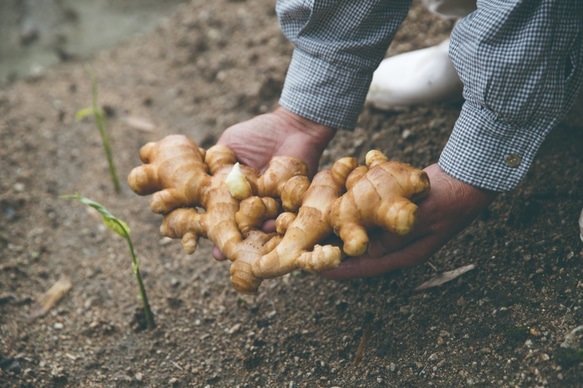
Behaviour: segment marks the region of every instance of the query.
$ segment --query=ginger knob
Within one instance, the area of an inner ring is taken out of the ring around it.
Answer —
[[[246,178],[241,171],[240,167],[238,162],[234,164],[232,169],[225,180],[225,182],[231,194],[235,199],[242,200],[251,196],[252,194],[252,189],[250,184]]]
[[[429,194],[430,183],[426,173],[407,164],[391,161],[379,151],[374,150],[367,153],[366,158],[367,169],[360,168],[353,170],[354,176],[349,176],[347,187],[348,191],[331,206],[330,220],[335,232],[344,242],[344,252],[350,256],[358,256],[364,254],[368,247],[369,240],[367,231],[377,226],[401,236],[407,234],[413,229],[417,214],[417,205],[413,202]]]

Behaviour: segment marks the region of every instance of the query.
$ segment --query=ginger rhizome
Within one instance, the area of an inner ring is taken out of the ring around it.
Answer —
[[[367,231],[374,227],[379,227],[401,236],[408,234],[414,226],[417,215],[417,206],[413,201],[419,200],[428,194],[430,187],[428,176],[425,172],[406,164],[388,160],[380,151],[373,150],[368,152],[366,156],[366,164],[368,169],[363,168],[353,172],[354,176],[349,178],[346,193],[335,201],[331,208],[330,221],[335,231],[344,242],[344,252],[350,256],[358,256],[365,253],[369,242]]]
[[[406,164],[390,161],[379,150],[367,153],[366,166],[358,165],[355,158],[341,158],[328,170],[321,171],[310,181],[305,163],[296,158],[285,156],[274,157],[266,171],[261,174],[254,169],[237,163],[234,153],[227,147],[216,145],[204,151],[193,141],[182,135],[171,135],[158,142],[146,144],[140,151],[140,157],[144,164],[131,171],[128,182],[133,191],[140,195],[151,195],[150,206],[152,211],[164,215],[160,233],[168,237],[181,239],[185,252],[195,252],[199,236],[211,240],[231,262],[231,280],[235,289],[243,293],[255,293],[263,279],[277,277],[297,269],[301,269],[317,273],[338,267],[343,257],[360,255],[365,252],[369,242],[368,233],[372,228],[382,228],[401,235],[411,232],[416,219],[417,207],[414,202],[424,197],[429,192],[429,180],[424,172]],[[264,233],[260,226],[267,219],[276,219],[276,233]],[[339,236],[344,244],[328,242],[335,235]]]

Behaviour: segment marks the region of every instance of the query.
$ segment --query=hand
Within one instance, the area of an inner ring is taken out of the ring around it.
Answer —
[[[229,127],[218,140],[218,144],[226,145],[232,149],[241,163],[261,170],[266,168],[273,156],[284,155],[295,156],[306,162],[310,176],[314,175],[317,171],[321,154],[335,134],[335,129],[319,124],[295,114],[279,106],[274,112],[261,115],[247,121]]]
[[[455,179],[446,174],[438,165],[434,164],[425,169],[430,179],[431,187],[429,195],[419,203],[418,220],[415,228],[411,234],[401,238],[389,232],[383,232],[376,238],[372,235],[367,254],[356,258],[350,258],[343,262],[339,268],[321,274],[330,279],[342,279],[368,277],[383,274],[395,269],[417,265],[425,261],[433,254],[472,222],[495,198],[497,193],[476,188]]]
[[[240,163],[256,168],[261,171],[267,167],[273,156],[286,155],[298,157],[307,164],[309,177],[313,176],[317,171],[321,154],[335,134],[335,129],[319,124],[295,114],[279,106],[274,112],[261,115],[247,121],[228,127],[219,139],[217,143],[231,147]],[[268,220],[262,228],[267,231],[275,231],[275,224],[273,220]],[[218,260],[226,259],[215,245],[212,251],[213,256]]]

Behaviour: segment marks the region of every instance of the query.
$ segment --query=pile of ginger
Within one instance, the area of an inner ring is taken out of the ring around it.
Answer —
[[[144,164],[133,169],[127,179],[131,189],[139,195],[152,195],[149,202],[151,210],[164,216],[161,228],[162,235],[176,239],[180,238],[185,251],[190,254],[195,251],[199,237],[208,238],[231,263],[231,281],[237,292],[255,294],[263,279],[272,278],[300,269],[316,273],[336,268],[346,256],[359,256],[367,251],[370,230],[381,228],[402,236],[410,232],[414,226],[417,214],[416,201],[428,195],[430,184],[426,173],[407,164],[391,161],[379,151],[368,151],[364,165],[359,165],[355,158],[347,157],[337,160],[330,169],[318,172],[311,181],[307,175],[307,167],[301,160],[288,156],[277,156],[272,159],[267,169],[262,173],[250,167],[238,164],[233,150],[217,144],[206,151],[184,135],[171,135],[159,141],[146,144],[140,151],[140,157]],[[263,222],[275,218],[276,232],[269,233],[262,230]]]

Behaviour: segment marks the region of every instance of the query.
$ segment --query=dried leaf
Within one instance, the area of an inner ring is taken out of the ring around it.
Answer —
[[[564,348],[570,348],[577,349],[578,347],[578,341],[575,340],[577,332],[583,330],[583,325],[580,325],[565,335],[565,339],[563,343],[561,343],[561,347]]]
[[[127,116],[122,119],[128,126],[134,129],[145,132],[153,132],[156,128],[155,124],[148,120],[143,118],[131,116]]]
[[[42,295],[38,299],[34,304],[28,318],[29,323],[44,315],[61,300],[72,287],[72,282],[68,276],[65,275],[60,279],[48,290]]]
[[[454,279],[475,268],[475,264],[470,264],[450,271],[444,272],[435,276],[428,281],[415,288],[415,292],[416,291],[424,290],[433,287],[439,286]]]

